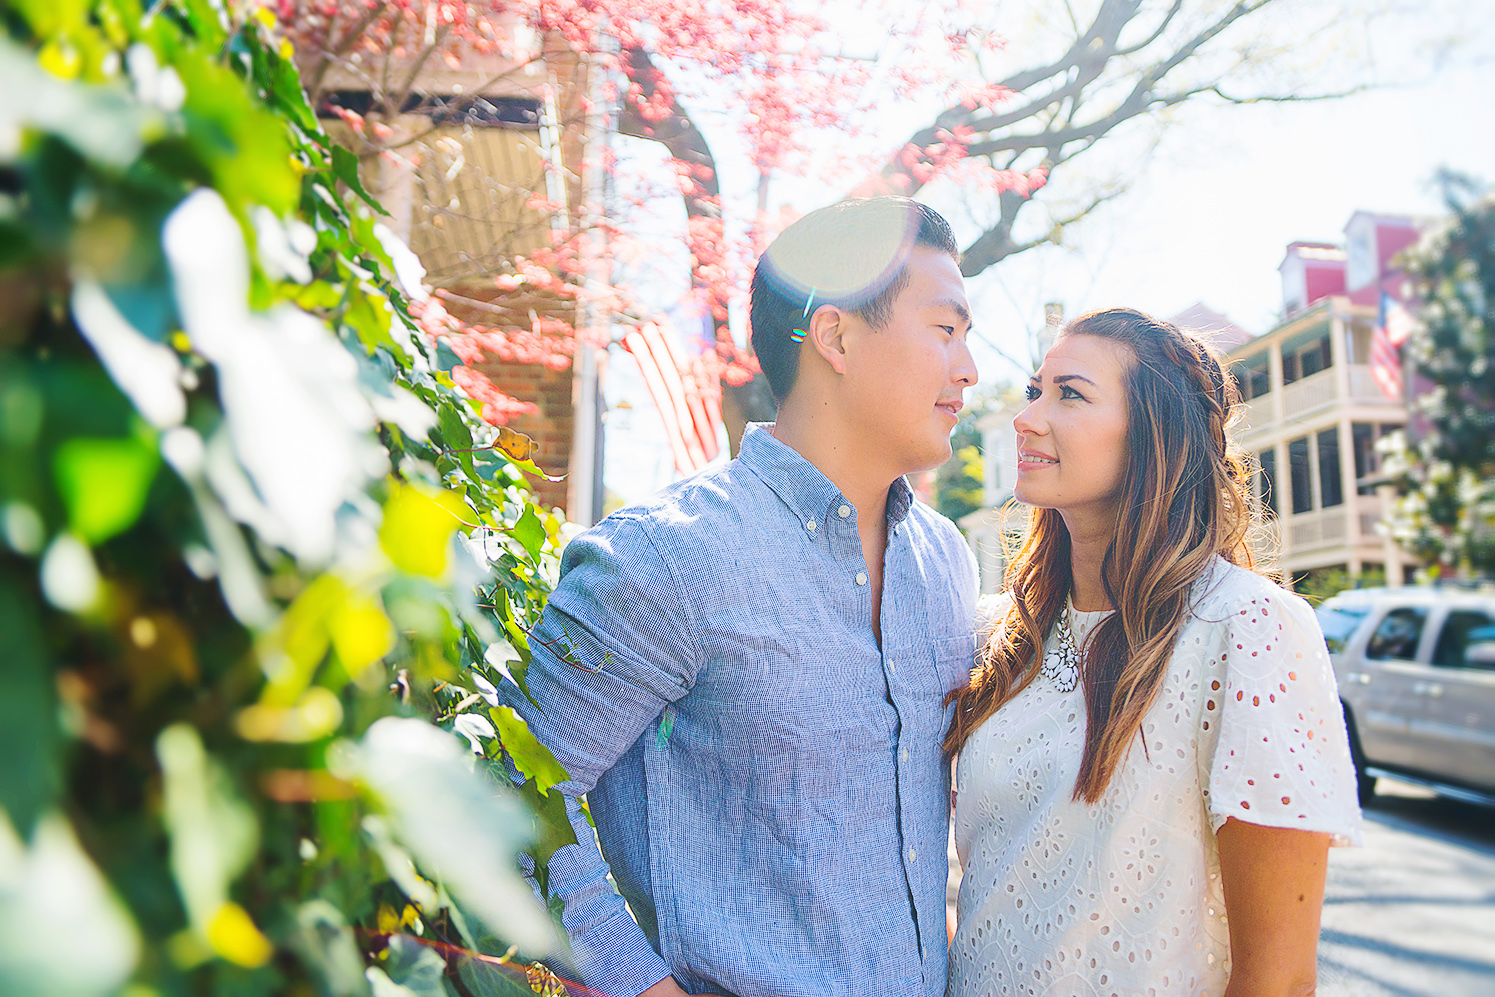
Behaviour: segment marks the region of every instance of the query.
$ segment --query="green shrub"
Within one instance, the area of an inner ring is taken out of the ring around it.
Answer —
[[[556,521],[535,509],[523,474],[539,470],[510,453],[449,376],[458,359],[412,321],[394,263],[405,249],[389,239],[357,177],[355,158],[323,133],[267,15],[206,0],[21,0],[0,13],[0,675],[0,992],[22,994],[448,994],[459,975],[475,993],[512,988],[504,956],[555,952],[559,935],[516,868],[522,849],[544,856],[571,833],[553,785],[565,775],[513,714],[493,704],[492,686],[523,682],[528,627],[542,607],[556,569]]]

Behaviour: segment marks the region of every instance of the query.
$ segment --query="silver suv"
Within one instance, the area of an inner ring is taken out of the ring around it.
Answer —
[[[1445,796],[1495,805],[1495,589],[1476,590],[1438,586],[1348,591],[1325,601],[1317,611],[1334,664],[1363,803],[1372,798],[1378,776],[1391,776],[1422,785]]]

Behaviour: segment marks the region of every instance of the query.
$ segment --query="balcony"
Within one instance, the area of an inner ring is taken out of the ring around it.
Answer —
[[[1257,523],[1258,537],[1283,558],[1315,553],[1331,547],[1362,547],[1382,544],[1382,538],[1375,528],[1381,517],[1381,503],[1377,496],[1357,495],[1355,502]]]
[[[1400,410],[1401,404],[1388,399],[1373,379],[1368,365],[1352,364],[1347,366],[1348,397],[1342,397],[1337,368],[1328,368],[1288,385],[1276,385],[1273,390],[1241,404],[1241,420],[1236,429],[1236,437],[1244,441],[1264,435],[1284,426],[1298,426],[1337,404],[1393,406]],[[1388,412],[1387,421],[1399,421]]]

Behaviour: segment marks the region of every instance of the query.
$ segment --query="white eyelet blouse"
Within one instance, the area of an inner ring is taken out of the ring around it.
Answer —
[[[1308,604],[1260,576],[1218,559],[1194,589],[1195,605],[1180,635],[1161,693],[1145,718],[1141,735],[1095,806],[1072,798],[1087,729],[1082,687],[1064,693],[1042,675],[985,722],[958,753],[954,837],[964,870],[950,955],[949,996],[1030,995],[1117,997],[1222,994],[1229,976],[1229,942],[1215,833],[1229,817],[1267,826],[1330,832],[1336,845],[1359,843],[1360,817],[1342,713],[1322,633]],[[1106,613],[1079,613],[1074,637],[1081,646]]]

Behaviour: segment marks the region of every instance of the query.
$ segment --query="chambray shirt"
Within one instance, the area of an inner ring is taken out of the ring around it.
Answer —
[[[537,631],[526,682],[541,711],[525,702],[512,703],[572,776],[563,786],[581,843],[558,850],[549,861],[549,889],[564,900],[564,919],[585,985],[611,997],[633,997],[671,973],[688,992],[760,997],[819,994],[944,995],[947,961],[945,904],[949,780],[939,745],[951,716],[943,697],[966,680],[974,657],[975,560],[951,523],[914,499],[902,478],[889,491],[880,650],[871,629],[869,589],[853,506],[820,471],[761,427],[749,427],[738,460],[673,485],[645,503],[613,514],[567,545],[560,580]],[[573,800],[586,793],[602,853]]]

